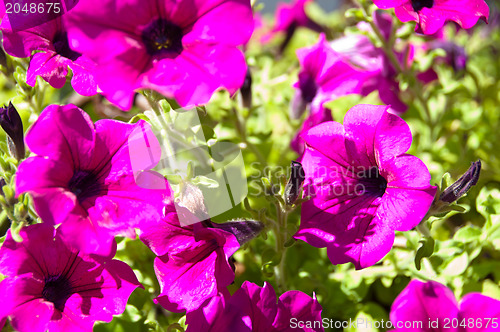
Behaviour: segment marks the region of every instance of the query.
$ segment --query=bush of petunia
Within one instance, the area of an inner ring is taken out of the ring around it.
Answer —
[[[86,0],[72,1],[6,0],[0,4],[2,43],[0,51],[0,203],[0,330],[25,332],[62,331],[362,331],[495,331],[500,329],[500,39],[500,4],[492,0],[364,0],[338,1],[336,11],[328,12],[312,0],[296,0],[279,4],[273,16],[262,0]]]

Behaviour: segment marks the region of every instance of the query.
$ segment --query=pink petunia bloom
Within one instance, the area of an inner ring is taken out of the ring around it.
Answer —
[[[130,294],[138,287],[142,287],[130,267],[125,263],[107,258],[98,260],[83,254],[68,245],[61,234],[48,224],[36,224],[24,228],[19,232],[23,242],[14,242],[9,229],[5,241],[0,249],[0,273],[8,277],[0,283],[0,292],[2,296],[2,306],[0,306],[0,322],[7,317],[15,331],[26,332],[62,331],[91,331],[95,321],[111,321],[114,315],[123,313]],[[115,256],[112,251],[110,257]]]
[[[297,50],[297,54],[301,68],[299,75],[299,81],[295,83],[296,93],[291,105],[291,114],[292,118],[299,118],[306,109],[310,108],[310,113],[299,133],[305,132],[313,126],[325,121],[329,121],[333,120],[330,110],[324,108],[323,105],[327,102],[348,94],[361,93],[362,87],[366,82],[374,73],[367,70],[363,71],[357,69],[349,64],[342,55],[334,51],[329,45],[324,34],[320,34],[318,44]],[[292,146],[300,155],[303,150],[303,145],[297,135],[292,142]]]
[[[93,124],[89,116],[74,105],[61,106],[51,105],[46,108],[28,132],[25,139],[28,147],[36,156],[28,158],[20,164],[16,178],[16,194],[28,192],[33,196],[34,207],[42,221],[55,225],[62,223],[62,232],[78,244],[81,250],[105,255],[109,252],[114,235],[135,236],[134,228],[151,220],[160,219],[163,205],[170,200],[171,194],[165,179],[163,182],[164,188],[150,189],[139,184],[151,180],[150,173],[139,171],[152,169],[159,160],[161,155],[159,144],[146,122],[142,121],[135,124],[128,124],[113,120],[100,120]],[[147,150],[154,152],[151,160],[139,170],[137,166],[137,160],[145,160],[144,156],[130,153],[129,142],[146,137],[152,146]]]
[[[17,31],[12,28],[8,16],[5,15],[0,26],[3,37],[3,45],[5,50],[9,55],[22,58],[31,57],[27,75],[26,83],[31,86],[35,86],[37,76],[41,76],[46,81],[54,88],[61,88],[65,85],[69,67],[73,72],[71,83],[76,92],[82,95],[89,96],[96,94],[97,88],[93,72],[96,66],[91,60],[70,48],[68,42],[67,33],[61,16],[46,23],[24,30]]]
[[[285,38],[280,47],[280,53],[284,51],[284,50],[291,40],[297,28],[304,27],[317,32],[323,32],[324,28],[307,16],[305,9],[306,5],[315,0],[295,0],[292,4],[284,3],[279,3],[276,12],[275,24],[272,30],[267,34],[262,37],[262,41],[265,42],[269,41],[272,37],[279,33],[285,32]]]
[[[207,103],[216,89],[225,88],[232,94],[242,85],[246,71],[245,55],[236,47],[246,43],[250,38],[254,25],[250,0],[180,0],[176,1],[160,0],[130,0],[117,2],[112,0],[97,1],[93,0],[80,0],[77,6],[68,14],[70,46],[97,62],[96,79],[104,95],[113,103],[125,110],[131,107],[135,89],[153,89],[170,98],[175,98],[181,106],[186,107]]]
[[[395,8],[395,15],[403,22],[415,21],[417,24],[416,31],[426,34],[432,34],[436,32],[448,21],[453,21],[459,24],[462,28],[467,29],[472,27],[481,19],[487,22],[489,14],[489,8],[484,0],[372,0],[378,8],[385,9]]]
[[[233,234],[217,228],[207,227],[205,223],[210,221],[198,222],[182,228],[176,211],[183,213],[185,218],[190,214],[186,209],[170,204],[165,207],[165,216],[161,222],[143,228],[140,238],[157,256],[154,263],[156,275],[160,283],[161,291],[155,302],[163,306],[166,310],[177,312],[185,310],[189,312],[198,308],[205,300],[225,290],[234,280],[234,272],[228,261],[229,257],[240,247],[238,240]]]
[[[197,331],[238,332],[265,331],[273,332],[284,331],[305,331],[310,332],[323,331],[321,314],[322,308],[314,296],[312,297],[300,291],[287,291],[277,300],[275,292],[272,286],[265,282],[262,288],[253,283],[245,281],[239,290],[231,296],[227,293],[220,293],[209,300],[197,310],[187,314],[186,321],[188,325],[187,332]]]
[[[373,91],[378,91],[379,97],[385,104],[391,106],[391,111],[395,113],[402,113],[406,111],[408,106],[400,100],[400,96],[399,82],[396,78],[397,72],[393,65],[383,50],[383,49],[375,47],[368,37],[359,34],[355,35],[347,35],[331,42],[330,45],[335,51],[347,58],[350,63],[365,70],[369,70],[373,73],[363,86],[361,93],[366,96]],[[389,39],[392,29],[392,18],[388,14],[375,11],[373,14],[373,20],[379,29],[382,35],[385,39]],[[400,65],[404,68],[411,65],[413,58],[414,48],[412,44],[408,44],[402,51],[395,51],[396,57]],[[360,22],[357,27],[362,31],[367,31],[372,30],[370,26],[364,22]]]
[[[292,3],[280,3],[277,8],[276,13],[276,21],[272,31],[275,33],[284,31],[287,32],[291,29],[295,29],[298,27],[305,27],[314,31],[318,32],[322,32],[323,28],[318,24],[308,17],[305,10],[305,6],[309,3],[313,2],[315,0],[296,0]]]
[[[352,262],[358,270],[373,265],[383,258],[391,249],[395,236],[394,231],[408,231],[418,225],[425,216],[433,201],[437,188],[429,185],[430,175],[424,163],[420,159],[404,153],[410,148],[412,137],[409,127],[401,118],[388,112],[388,106],[358,105],[347,112],[342,125],[336,122],[327,122],[314,127],[302,136],[306,144],[306,149],[302,159],[302,163],[306,178],[304,182],[305,192],[313,197],[302,205],[301,225],[294,237],[317,247],[327,247],[328,256],[333,264]]]
[[[497,331],[500,326],[500,301],[483,295],[479,293],[470,293],[464,296],[458,304],[453,293],[449,288],[435,281],[424,282],[413,279],[395,300],[391,308],[390,319],[396,331],[407,331],[409,326],[418,331],[458,331],[462,332],[491,331]]]
[[[333,50],[330,46],[324,34],[320,34],[318,43],[310,47],[301,48],[297,50],[297,55],[301,68],[299,75],[299,81],[293,85],[297,89],[294,104],[309,105],[313,111],[319,111],[325,102],[333,100],[341,96],[356,93],[360,93],[362,86],[373,72],[366,70],[364,71],[356,69],[347,62],[342,55]],[[292,112],[300,116],[302,109]]]

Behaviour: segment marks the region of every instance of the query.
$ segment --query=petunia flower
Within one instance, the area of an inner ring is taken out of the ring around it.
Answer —
[[[348,111],[342,125],[336,122],[325,122],[311,129],[302,137],[306,144],[306,149],[301,160],[306,177],[304,185],[306,195],[311,195],[311,199],[302,204],[301,226],[294,237],[317,247],[327,247],[328,256],[333,264],[352,262],[358,270],[373,265],[383,258],[391,249],[395,236],[394,231],[408,231],[420,223],[432,204],[437,187],[430,186],[430,175],[424,163],[419,159],[405,153],[411,146],[412,137],[409,127],[401,118],[388,112],[388,106],[358,105]]]
[[[155,272],[161,287],[161,293],[154,301],[170,311],[178,312],[184,310],[191,311],[195,310],[206,300],[224,290],[234,279],[234,272],[228,261],[229,257],[241,246],[238,240],[232,233],[216,228],[206,226],[207,220],[203,223],[199,222],[182,227],[177,212],[183,213],[183,218],[187,218],[190,213],[187,209],[170,204],[165,207],[165,217],[159,222],[143,228],[140,238],[157,256],[154,263]]]
[[[93,73],[95,68],[95,64],[90,59],[71,49],[68,43],[67,31],[62,16],[37,26],[24,30],[18,31],[12,28],[8,16],[5,15],[0,26],[3,37],[3,45],[6,52],[12,56],[22,58],[30,57],[30,64],[27,73],[26,83],[31,86],[35,86],[37,76],[41,76],[46,81],[54,88],[61,88],[65,85],[69,67],[73,72],[71,83],[76,92],[85,96],[90,96],[96,94],[97,88]]]
[[[66,15],[70,24],[69,28],[70,46],[97,62],[96,79],[102,92],[112,103],[125,110],[131,107],[135,89],[152,89],[170,98],[175,98],[182,108],[207,103],[216,89],[224,88],[233,94],[243,83],[247,69],[243,53],[237,47],[246,43],[252,34],[253,26],[253,18],[250,0],[181,0],[175,1],[159,0],[105,1],[80,0],[77,6]]]
[[[406,111],[408,107],[399,97],[400,92],[396,69],[387,56],[382,48],[375,47],[367,36],[357,34],[355,35],[347,35],[331,42],[330,45],[335,51],[342,55],[353,65],[365,70],[369,70],[373,73],[366,81],[362,88],[361,94],[366,95],[374,91],[378,91],[379,97],[385,104],[391,106],[391,111],[395,113],[402,113]],[[384,38],[389,40],[392,29],[392,18],[388,14],[375,11],[373,14],[373,21],[378,28]],[[413,58],[414,48],[412,44],[408,44],[402,51],[395,51],[396,59],[403,68],[411,65]],[[362,31],[370,31],[371,27],[365,22],[360,22],[357,27]]]
[[[487,22],[489,14],[489,8],[484,0],[372,0],[378,8],[385,9],[395,8],[395,15],[403,22],[415,21],[417,24],[416,31],[426,34],[432,34],[436,32],[448,21],[453,21],[459,24],[462,28],[467,29],[472,27],[481,19]]]
[[[155,189],[142,184],[151,180],[152,175],[146,171],[154,167],[159,160],[161,154],[158,142],[152,133],[148,124],[142,121],[135,124],[128,124],[113,120],[100,120],[93,124],[89,116],[74,105],[61,106],[51,105],[45,109],[26,135],[27,146],[36,155],[27,159],[20,164],[16,178],[16,191],[17,195],[28,191],[33,197],[35,210],[43,221],[52,225],[63,223],[61,232],[78,243],[81,250],[103,254],[109,251],[114,235],[135,236],[134,228],[152,220],[159,219],[164,204],[170,200],[171,193],[164,179],[163,188]],[[152,152],[151,160],[137,153],[131,154],[129,144],[146,136],[152,148],[147,150]]]
[[[314,1],[315,0],[296,0],[292,3],[279,3],[276,10],[275,24],[272,30],[267,35],[263,36],[263,41],[265,42],[272,38],[276,34],[284,32],[285,34],[285,38],[280,47],[280,53],[284,50],[292,38],[297,28],[304,27],[317,32],[323,32],[324,28],[309,17],[304,9],[306,5]]]
[[[294,104],[304,106],[303,108],[292,109],[292,117],[297,119],[301,115],[305,106],[310,105],[312,111],[319,111],[325,102],[330,101],[342,96],[355,93],[360,93],[362,85],[372,73],[368,70],[363,71],[355,68],[348,63],[343,56],[332,49],[329,44],[324,34],[321,34],[317,44],[297,50],[297,55],[301,68],[299,74],[299,81],[293,85],[297,89]]]
[[[302,48],[296,51],[301,67],[299,74],[299,81],[294,84],[296,92],[291,104],[291,118],[299,118],[308,107],[310,112],[297,136],[292,141],[291,146],[297,153],[301,154],[303,150],[303,143],[299,140],[299,135],[314,126],[322,122],[333,120],[330,110],[323,107],[325,103],[345,95],[357,93],[361,93],[363,86],[375,72],[368,70],[360,70],[355,68],[346,61],[344,56],[338,53],[331,48],[326,39],[324,34],[320,34],[318,43],[314,46]]]
[[[286,331],[323,331],[321,315],[322,308],[315,298],[299,291],[287,291],[277,300],[275,292],[272,286],[265,282],[263,288],[251,282],[245,281],[239,290],[231,296],[227,293],[220,293],[205,302],[203,306],[192,312],[187,314],[186,319],[188,326],[187,332],[199,331],[236,332],[267,331],[271,332]]]
[[[406,331],[410,325],[417,331],[462,331],[466,332],[479,331],[497,331],[500,323],[500,301],[483,295],[479,293],[470,293],[464,296],[458,304],[451,289],[435,281],[424,282],[417,280],[412,280],[395,300],[391,308],[390,319],[396,331]]]
[[[138,287],[142,287],[130,267],[124,263],[110,258],[97,260],[80,252],[67,244],[59,232],[48,224],[36,224],[24,228],[19,232],[23,242],[15,242],[9,230],[0,251],[0,273],[8,277],[0,283],[0,292],[2,296],[2,306],[0,306],[0,322],[8,317],[15,331],[26,332],[63,331],[91,331],[95,321],[110,322],[114,315],[123,313],[130,294]]]

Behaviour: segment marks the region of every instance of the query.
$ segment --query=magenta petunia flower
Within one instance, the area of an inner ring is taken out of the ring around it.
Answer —
[[[301,48],[297,50],[297,55],[301,68],[299,75],[299,81],[293,86],[297,89],[294,104],[301,105],[309,105],[313,111],[319,111],[325,102],[330,101],[347,94],[360,93],[362,85],[373,72],[366,70],[358,70],[345,61],[343,56],[332,49],[329,45],[324,34],[320,34],[318,43],[310,47]],[[303,109],[298,109],[292,113],[299,115]]]
[[[245,281],[239,290],[231,296],[227,293],[220,293],[209,300],[201,307],[187,315],[186,320],[188,327],[187,332],[197,331],[238,332],[265,331],[275,332],[282,331],[323,331],[321,315],[322,308],[315,298],[299,291],[286,291],[277,301],[275,292],[272,286],[265,282],[262,288],[250,282]]]
[[[324,103],[348,94],[361,93],[363,85],[376,73],[368,70],[359,70],[352,66],[346,61],[344,56],[334,51],[329,45],[324,34],[321,34],[316,45],[297,50],[297,54],[301,68],[299,75],[299,81],[293,85],[297,89],[291,104],[291,118],[299,118],[308,107],[310,110],[310,114],[306,119],[300,131],[291,142],[291,146],[297,153],[302,154],[303,150],[303,144],[300,140],[299,135],[318,124],[327,121],[332,121],[331,111],[323,107]]]
[[[330,45],[335,51],[347,58],[350,63],[365,70],[369,70],[373,73],[366,81],[362,88],[361,94],[366,95],[374,91],[378,91],[379,97],[385,104],[391,106],[391,111],[395,113],[402,113],[406,111],[408,106],[402,102],[399,96],[400,94],[399,83],[397,79],[397,71],[382,49],[374,46],[367,36],[359,35],[347,35],[331,42]],[[382,35],[385,39],[389,39],[392,29],[392,18],[388,14],[375,11],[373,14],[373,20],[379,29]],[[412,44],[408,44],[403,51],[394,51],[398,61],[403,68],[411,65],[413,58],[414,48]],[[371,27],[364,22],[360,22],[357,27],[362,31],[370,31]]]
[[[97,1],[93,0],[80,0],[77,6],[68,14],[70,45],[97,62],[96,77],[99,86],[107,98],[122,109],[130,109],[133,99],[134,91],[140,89],[153,89],[170,98],[174,98],[184,107],[207,103],[214,92],[220,88],[225,88],[233,94],[243,83],[246,71],[245,55],[236,47],[246,43],[252,34],[253,20],[251,5],[249,0],[181,0],[177,1],[157,0],[138,1],[134,0],[116,2],[112,0]]]
[[[83,251],[105,254],[109,251],[114,235],[135,236],[134,228],[151,220],[160,219],[163,205],[172,198],[165,179],[163,180],[164,188],[155,189],[141,184],[150,180],[150,173],[140,171],[152,169],[159,160],[161,155],[159,144],[146,122],[141,121],[132,125],[113,120],[100,120],[93,124],[89,116],[74,105],[61,106],[51,105],[45,109],[26,135],[27,146],[36,156],[28,158],[20,164],[16,178],[16,194],[28,192],[32,195],[35,209],[42,220],[53,225],[63,223],[61,231],[76,242]],[[129,143],[146,136],[152,148],[147,150],[152,152],[151,160],[145,156],[129,153]]]
[[[436,32],[448,21],[453,21],[459,24],[462,28],[467,29],[473,27],[480,18],[486,22],[489,15],[489,8],[484,0],[372,0],[378,8],[385,9],[395,8],[395,15],[403,22],[413,21],[417,22],[417,31],[426,34],[432,34]]]
[[[232,234],[221,229],[204,226],[206,222],[198,222],[184,227],[180,224],[177,211],[181,211],[186,216],[190,214],[186,209],[170,204],[165,207],[165,216],[161,222],[144,228],[139,238],[158,256],[155,260],[155,272],[160,284],[161,293],[154,301],[168,310],[176,312],[185,310],[190,311],[197,309],[204,301],[222,291],[234,281],[234,272],[228,261],[229,257],[240,247],[237,238]]]
[[[12,28],[8,16],[5,15],[0,26],[3,37],[3,45],[5,50],[9,55],[22,58],[31,57],[27,75],[26,83],[33,87],[36,83],[36,77],[40,76],[54,88],[61,88],[65,85],[69,67],[73,72],[71,83],[76,92],[82,95],[89,96],[93,95],[97,93],[97,87],[94,77],[95,64],[88,58],[73,50],[69,47],[66,29],[61,16],[57,18],[29,29],[17,31]]]
[[[14,329],[21,332],[68,331],[91,331],[95,321],[111,321],[113,316],[123,312],[130,294],[138,287],[142,287],[130,267],[125,263],[107,258],[95,259],[81,253],[67,244],[59,232],[47,224],[36,224],[24,228],[19,232],[23,242],[14,242],[9,229],[5,241],[0,249],[0,273],[8,277],[0,283],[0,292],[2,296],[2,306],[0,306],[0,322],[7,317]],[[110,257],[115,256],[113,251]]]
[[[479,293],[468,293],[458,304],[452,291],[444,285],[434,281],[423,282],[418,280],[412,280],[395,300],[391,308],[390,318],[395,331],[407,331],[411,326],[414,330],[423,331],[462,331],[466,332],[479,331],[497,331],[500,324],[500,301],[483,295]]]
[[[305,6],[309,3],[313,2],[315,0],[296,0],[292,3],[279,3],[276,10],[276,16],[275,25],[272,30],[272,33],[275,33],[283,31],[287,32],[292,29],[294,30],[299,27],[305,27],[314,31],[318,32],[322,32],[323,28],[319,24],[315,22],[310,18],[308,16],[305,10]]]
[[[296,31],[300,27],[304,27],[317,32],[323,32],[324,28],[310,18],[308,16],[305,10],[306,5],[315,0],[296,0],[292,3],[279,3],[276,11],[275,24],[272,30],[261,38],[262,42],[267,42],[277,34],[285,33],[284,39],[280,46],[279,52],[282,53],[288,45]]]
[[[410,148],[412,137],[408,125],[399,117],[388,112],[388,106],[358,105],[347,112],[342,125],[336,122],[325,122],[311,129],[302,137],[307,146],[301,162],[306,176],[304,187],[307,194],[313,197],[302,205],[301,225],[294,237],[317,247],[327,247],[328,256],[333,264],[352,262],[359,269],[374,265],[390,251],[394,240],[394,230],[407,231],[419,224],[426,214],[432,203],[437,188],[430,185],[430,174],[421,160],[405,153]]]

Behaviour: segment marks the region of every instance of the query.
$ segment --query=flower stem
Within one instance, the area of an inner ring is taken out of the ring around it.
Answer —
[[[274,229],[276,240],[276,251],[280,254],[281,258],[279,264],[275,268],[275,277],[278,288],[282,293],[287,290],[286,281],[285,265],[286,255],[287,248],[284,246],[286,239],[286,229],[288,213],[281,205],[278,201],[276,204],[277,220],[276,226]]]

